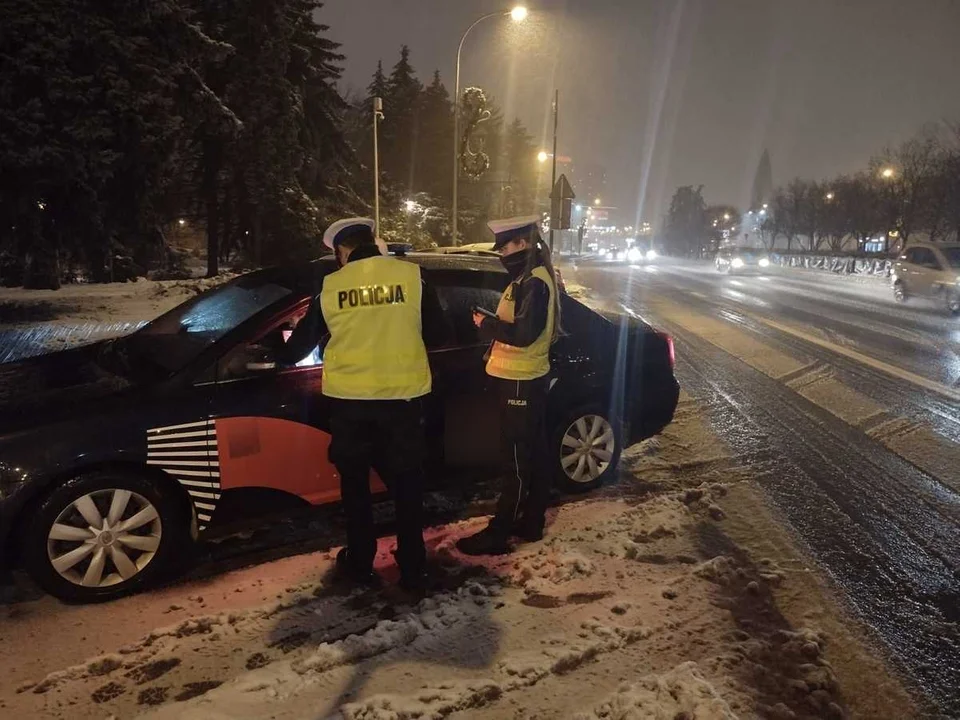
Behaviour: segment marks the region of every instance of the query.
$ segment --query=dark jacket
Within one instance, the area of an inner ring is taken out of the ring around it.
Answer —
[[[493,318],[485,318],[479,329],[481,339],[486,342],[496,341],[516,347],[527,347],[533,344],[547,326],[550,300],[550,295],[548,285],[540,279],[531,275],[532,271],[543,264],[538,252],[530,255],[530,262],[518,273],[511,273],[515,306],[515,316],[513,324]]]

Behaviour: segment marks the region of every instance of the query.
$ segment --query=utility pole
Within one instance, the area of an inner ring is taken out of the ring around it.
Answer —
[[[374,180],[375,202],[375,235],[379,238],[380,230],[380,207],[379,184],[379,160],[378,137],[378,124],[384,117],[382,110],[383,106],[382,98],[376,96],[373,100],[373,130],[374,152]]]
[[[553,140],[552,174],[551,179],[551,193],[556,185],[557,179],[558,122],[559,102],[559,90],[555,90],[555,99],[553,107],[554,113]],[[552,254],[554,247],[554,229],[557,223],[557,218],[551,217],[549,241],[549,246]]]

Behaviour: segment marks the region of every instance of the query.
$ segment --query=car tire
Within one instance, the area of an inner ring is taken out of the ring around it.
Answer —
[[[557,483],[562,490],[571,493],[583,493],[596,489],[616,474],[622,448],[622,429],[619,423],[610,419],[609,412],[595,405],[584,405],[565,413],[554,425],[550,434],[549,461],[556,469]]]
[[[25,569],[43,590],[64,601],[85,603],[106,601],[129,594],[147,586],[175,565],[190,544],[190,514],[182,499],[171,486],[138,475],[116,472],[96,472],[79,476],[53,489],[34,510],[25,528],[22,556]]]
[[[905,304],[909,299],[909,295],[907,291],[906,284],[901,280],[897,280],[894,284],[893,288],[895,301],[899,304]]]
[[[945,298],[945,305],[948,312],[949,313],[954,316],[960,315],[960,291],[948,289]]]

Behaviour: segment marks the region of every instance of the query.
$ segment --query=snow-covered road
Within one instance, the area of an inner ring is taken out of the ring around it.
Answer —
[[[840,587],[846,599],[947,717],[960,716],[960,522],[960,321],[929,305],[897,306],[883,284],[802,273],[728,277],[702,267],[670,264],[649,268],[601,268],[586,264],[565,274],[591,289],[594,301],[638,313],[676,336],[680,385],[702,401],[714,428],[755,471],[765,493]]]

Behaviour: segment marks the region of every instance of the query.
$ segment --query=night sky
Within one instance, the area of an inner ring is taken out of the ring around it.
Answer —
[[[551,98],[555,85],[561,92],[560,154],[571,155],[576,166],[592,162],[607,169],[609,198],[602,199],[621,208],[621,222],[639,218],[657,223],[678,184],[704,184],[707,201],[747,205],[757,163],[764,147],[770,150],[776,184],[797,176],[817,178],[862,168],[871,154],[914,133],[927,122],[960,121],[960,1],[949,0],[529,0],[531,15],[524,25],[514,25],[509,18],[486,20],[471,33],[463,49],[462,85],[481,85],[504,110],[507,117],[518,116],[547,144]],[[347,56],[343,88],[362,92],[381,57],[387,71],[396,61],[401,43],[410,45],[413,65],[425,83],[437,67],[452,93],[456,47],[463,30],[479,15],[512,5],[495,0],[329,0],[320,15]]]

